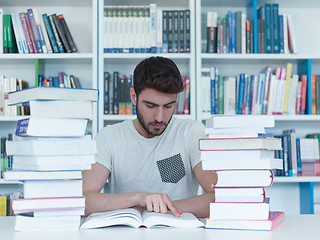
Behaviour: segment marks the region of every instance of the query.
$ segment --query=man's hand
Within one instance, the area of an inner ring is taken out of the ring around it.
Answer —
[[[172,212],[176,217],[178,217],[182,214],[181,210],[175,207],[175,206],[170,199],[167,194],[141,192],[140,194],[139,205],[147,209],[147,211],[159,213],[164,213],[164,214],[168,212],[168,210]]]

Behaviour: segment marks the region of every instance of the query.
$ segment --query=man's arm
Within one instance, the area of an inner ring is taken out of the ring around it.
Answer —
[[[92,164],[92,169],[83,171],[83,193],[86,198],[86,206],[85,215],[87,216],[94,212],[101,212],[126,208],[135,207],[145,208],[150,211],[165,213],[169,210],[173,212],[178,217],[182,212],[174,206],[174,205],[166,194],[162,194],[142,192],[132,192],[115,194],[109,193],[101,193],[110,173],[109,169],[98,163]]]
[[[206,193],[202,195],[196,196],[190,198],[174,201],[173,202],[176,207],[180,209],[184,212],[189,212],[193,214],[198,217],[209,217],[209,211],[210,203],[214,201],[215,198],[214,193],[212,186],[216,184],[217,180],[217,174],[212,171],[208,171],[202,170],[202,163],[200,162],[195,166],[193,170],[198,182],[203,189]]]

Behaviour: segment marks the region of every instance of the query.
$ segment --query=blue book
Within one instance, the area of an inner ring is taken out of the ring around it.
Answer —
[[[210,71],[210,97],[211,95],[210,101],[211,99],[210,103],[211,111],[210,109],[211,114],[215,114],[216,112],[216,106],[215,95],[216,91],[215,87],[216,89],[215,80],[216,82],[215,76],[215,72],[214,68],[211,68]]]
[[[239,90],[238,99],[237,114],[242,114],[242,107],[244,98],[245,82],[245,74],[240,74]]]
[[[266,53],[271,53],[273,52],[272,47],[272,41],[273,37],[272,32],[272,17],[271,4],[267,4],[267,3],[263,5],[258,9],[258,18],[260,19],[264,19],[265,21],[265,49]]]
[[[231,22],[232,26],[232,52],[230,53],[236,53],[236,13],[234,12],[232,12],[232,24]]]
[[[230,11],[229,10],[227,14],[228,20],[228,31],[229,39],[228,52],[231,53],[232,53],[232,40],[233,42],[232,37],[233,33],[232,26],[232,12]]]
[[[33,15],[33,10],[31,9],[27,9],[27,10],[29,17],[32,30],[36,44],[36,45],[38,52],[39,53],[43,53],[43,52],[40,36],[37,25],[35,21],[34,14]]]
[[[252,105],[254,98],[253,100],[253,96],[255,85],[254,87],[255,80],[255,76],[253,75],[250,76],[251,80],[250,84],[249,99],[248,114],[251,114],[252,112]]]
[[[297,160],[297,175],[300,176],[302,175],[302,170],[301,155],[300,142],[300,138],[296,138],[296,144]]]
[[[55,37],[48,17],[47,14],[42,14],[42,17],[46,28],[51,45],[54,53],[59,53],[58,45],[57,45]]]
[[[167,20],[168,16],[168,11],[164,10],[163,12],[162,10],[162,31],[163,35],[162,50],[163,53],[168,53],[168,18]]]
[[[270,6],[272,6],[272,12],[271,17],[272,15],[272,35],[273,39],[272,43],[273,49],[273,53],[280,53],[280,45],[279,28],[279,5],[278,3],[274,3]]]
[[[280,53],[284,53],[284,36],[283,21],[283,15],[279,15],[279,51]]]
[[[215,110],[215,114],[218,114],[218,107],[219,101],[218,97],[219,95],[218,90],[219,90],[218,86],[219,80],[219,72],[218,67],[216,67],[214,68],[215,74],[214,72],[215,78],[215,107],[216,105]]]

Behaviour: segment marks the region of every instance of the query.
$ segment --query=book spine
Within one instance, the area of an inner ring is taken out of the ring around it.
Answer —
[[[38,49],[36,44],[33,32],[31,25],[30,18],[29,19],[29,14],[27,13],[25,13],[26,21],[27,28],[29,32],[29,34],[31,41],[34,53],[38,53]]]
[[[53,17],[54,23],[58,32],[62,43],[64,48],[65,52],[70,53],[71,53],[71,50],[66,38],[64,31],[61,24],[60,20],[56,14],[53,14]]]
[[[173,21],[174,23],[173,15],[174,17],[173,11],[168,11],[167,21],[168,31],[167,29],[168,34],[167,32],[168,40],[168,53],[173,53],[173,24],[174,26]]]
[[[46,30],[47,30],[48,35],[52,48],[53,52],[55,53],[59,53],[59,49],[57,44],[56,39],[54,35],[52,27],[49,19],[47,15],[48,14],[42,14],[42,16]]]
[[[284,30],[283,15],[279,15],[279,53],[283,53],[282,54],[284,53]]]
[[[33,34],[37,49],[38,53],[43,53],[43,51],[40,37],[37,25],[35,21],[35,19],[34,14],[32,9],[27,9],[27,10],[29,17],[32,30]]]
[[[24,53],[24,49],[23,48],[21,35],[19,30],[17,16],[16,18],[17,14],[15,13],[11,13],[11,16],[13,28],[15,36],[18,49],[18,51],[21,55],[22,54]]]
[[[109,114],[109,81],[110,73],[108,72],[104,72],[104,114]]]
[[[272,41],[273,37],[272,30],[272,21],[271,4],[266,3],[264,7],[265,15],[265,39],[266,53],[272,53]]]
[[[279,4],[277,3],[273,3],[272,5],[271,3],[272,13],[272,25],[273,49],[273,53],[280,53],[280,45],[279,28]]]
[[[168,12],[167,10],[163,10],[162,13],[162,34],[163,38],[162,43],[162,52],[164,53],[168,53]]]
[[[32,9],[33,13],[36,26],[37,27],[40,39],[41,46],[43,53],[48,53],[48,50],[46,45],[43,31],[42,31],[40,19],[37,9],[33,8],[35,9]]]
[[[191,28],[190,23],[191,25],[190,16],[190,10],[185,10],[185,28],[184,26],[185,32],[184,34],[185,38],[185,43],[184,41],[185,51],[183,52],[190,53],[191,45]]]
[[[184,104],[184,114],[190,114],[190,78],[187,77],[186,80],[185,85],[185,89]]]
[[[156,30],[157,25],[156,23],[157,17],[157,13],[156,4],[150,4],[150,41],[151,53],[156,53],[157,51],[157,38],[156,33],[157,35],[157,28]]]
[[[65,34],[67,41],[70,47],[72,52],[77,52],[77,48],[73,39],[70,31],[63,15],[61,14],[59,15],[58,16],[58,17],[60,20],[61,25]]]
[[[241,35],[242,31],[242,15],[241,17],[242,13],[240,11],[236,11],[238,12],[235,12],[235,26],[236,32],[235,36],[236,42],[236,53],[241,53],[242,39]]]
[[[184,37],[185,39],[184,30],[184,16],[185,12],[183,11],[179,11],[178,22],[178,28],[179,30],[178,34],[179,38],[178,47],[178,52],[183,53],[184,53],[185,46],[184,45]]]
[[[42,15],[39,20],[40,20],[40,25],[42,30],[45,43],[47,49],[47,53],[49,54],[53,53],[52,47],[50,43],[49,36],[48,38],[48,33],[46,29],[44,21],[42,17]]]
[[[306,75],[302,75],[302,82],[301,99],[301,109],[300,111],[301,115],[307,114],[306,113],[306,107],[307,95],[306,97],[307,93],[307,77]]]
[[[176,9],[174,12],[173,10],[173,43],[172,45],[173,53],[178,53],[179,51],[178,45],[179,41],[179,36],[178,34],[179,30],[178,25],[179,21],[178,17],[179,19],[179,13]]]
[[[119,82],[119,72],[114,72],[113,75],[113,114],[119,114],[119,95],[120,89],[118,84]]]
[[[54,22],[54,18],[53,15],[49,15],[48,17],[50,22],[50,26],[51,24],[52,29],[56,42],[57,45],[60,53],[64,53],[64,51],[63,46],[58,33],[56,26]]]
[[[157,53],[162,53],[163,43],[163,15],[162,10],[157,10],[157,19],[156,23],[157,25],[156,29],[157,43]]]

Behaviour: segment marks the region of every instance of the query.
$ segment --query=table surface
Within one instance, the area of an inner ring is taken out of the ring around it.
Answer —
[[[176,240],[180,239],[187,240],[209,240],[230,239],[245,240],[256,239],[263,240],[267,239],[292,240],[320,240],[320,215],[286,215],[284,222],[279,225],[272,231],[258,231],[236,230],[223,230],[196,228],[152,228],[148,229],[144,228],[135,229],[130,227],[120,226],[86,230],[82,229],[77,231],[49,231],[27,232],[18,232],[14,231],[14,227],[15,217],[0,217],[0,233],[1,239],[33,240],[42,239],[48,240],[55,239],[81,240],[84,239],[116,239],[145,240],[149,239],[154,240],[162,239],[169,240],[173,239]]]

